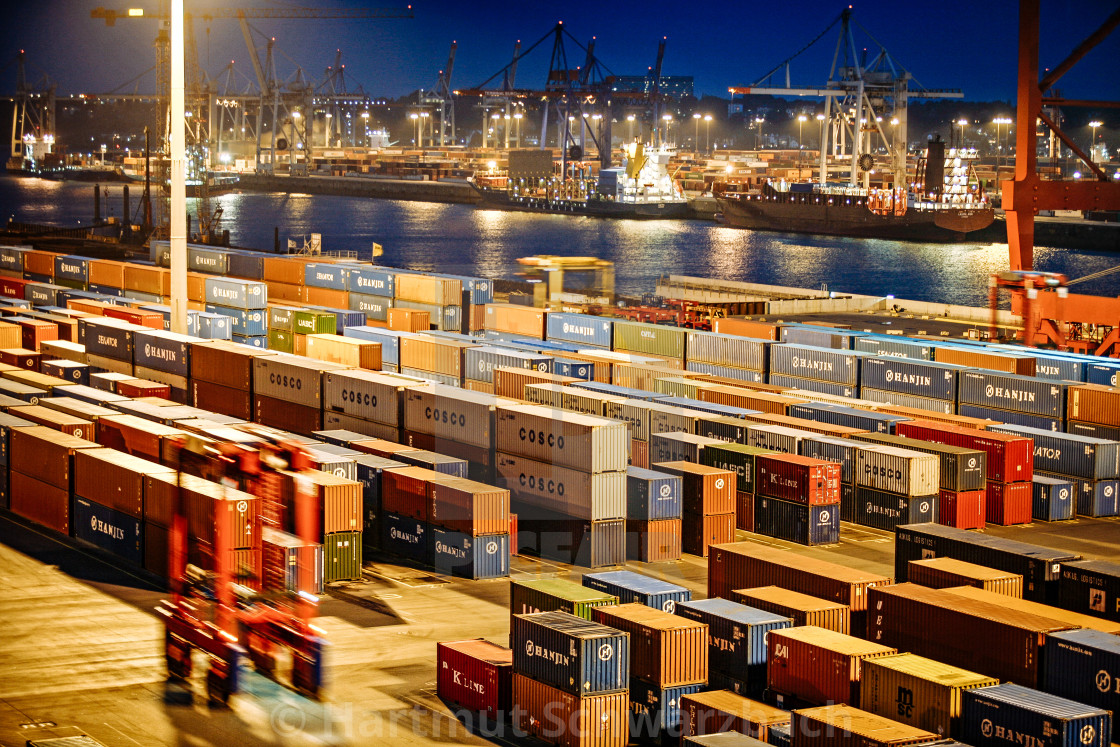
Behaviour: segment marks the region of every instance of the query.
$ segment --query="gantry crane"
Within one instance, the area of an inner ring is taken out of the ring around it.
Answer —
[[[427,91],[421,91],[418,98],[418,104],[425,112],[430,107],[438,112],[439,124],[438,146],[454,145],[455,139],[455,121],[454,100],[450,83],[457,51],[457,42],[452,40],[447,62],[444,69],[440,70],[435,88]],[[418,145],[422,146],[422,138]]]

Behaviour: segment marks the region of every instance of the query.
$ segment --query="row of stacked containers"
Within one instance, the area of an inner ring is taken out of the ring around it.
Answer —
[[[1110,687],[1120,669],[1120,614],[1108,621],[1022,598],[1024,576],[938,554],[909,563],[912,581],[894,584],[890,579],[746,541],[712,547],[707,599],[693,599],[688,588],[625,570],[584,574],[581,584],[559,578],[511,581],[511,649],[483,640],[445,642],[437,646],[437,691],[461,719],[490,730],[505,722],[548,743],[567,745],[622,745],[649,738],[680,739],[682,744],[870,744],[874,745],[1022,743],[1106,747],[1115,737],[1112,715],[1120,704],[1120,695]],[[1019,543],[999,551],[977,550],[973,559],[1055,560],[1055,552]],[[1059,561],[1064,570],[1120,578],[1120,566],[1070,560]],[[977,534],[920,523],[898,531],[939,532],[984,547]],[[828,627],[838,606],[855,621],[850,633]],[[975,578],[978,585],[954,585]],[[922,576],[931,586],[913,583]]]

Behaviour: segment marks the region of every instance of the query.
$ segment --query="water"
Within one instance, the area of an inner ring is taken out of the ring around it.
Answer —
[[[833,291],[986,307],[989,274],[1008,267],[1007,244],[934,244],[782,234],[735,229],[700,221],[644,221],[527,214],[480,209],[472,206],[279,193],[243,193],[215,197],[234,245],[271,250],[274,227],[279,227],[281,241],[321,232],[325,250],[357,250],[359,258],[370,259],[372,242],[383,245],[382,264],[425,270],[510,278],[518,270],[517,258],[533,255],[592,256],[615,262],[616,290],[630,295],[653,291],[659,276],[679,274],[809,288],[827,287]],[[26,221],[72,225],[92,219],[93,185],[0,177],[0,216]],[[1037,248],[1034,267],[1079,277],[1120,264],[1114,253]],[[1120,273],[1076,286],[1078,293],[1120,296]],[[113,184],[102,210],[119,217],[122,208],[121,185]],[[131,190],[134,212],[143,188],[134,185]]]

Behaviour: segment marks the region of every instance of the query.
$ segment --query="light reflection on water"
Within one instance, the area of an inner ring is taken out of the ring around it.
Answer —
[[[652,291],[658,277],[670,274],[689,275],[833,290],[937,302],[986,305],[989,273],[1007,267],[1007,244],[930,244],[781,234],[732,229],[709,222],[612,220],[562,215],[542,215],[478,209],[471,206],[278,193],[228,194],[215,198],[224,210],[223,227],[230,229],[232,244],[266,250],[273,246],[273,229],[278,226],[281,244],[314,232],[322,233],[324,249],[355,250],[360,258],[369,258],[372,241],[383,245],[382,264],[457,273],[509,277],[517,271],[517,258],[530,255],[589,256],[615,261],[617,290],[634,294]],[[0,217],[64,225],[92,221],[93,185],[0,177]],[[1035,253],[1035,267],[1079,277],[1120,264],[1116,254],[1039,248]],[[1120,274],[1078,285],[1078,292],[1120,296]],[[121,185],[113,184],[102,202],[103,213],[121,216]],[[131,185],[131,209],[138,214],[142,185]]]

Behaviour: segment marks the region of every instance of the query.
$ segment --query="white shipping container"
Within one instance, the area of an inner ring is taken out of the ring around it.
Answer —
[[[939,460],[937,455],[878,444],[862,444],[857,454],[857,465],[856,484],[883,491],[912,496],[936,495],[939,491]]]
[[[411,384],[400,377],[358,370],[327,372],[324,378],[323,410],[342,413],[353,417],[399,427],[404,401],[404,392]]]
[[[626,470],[628,463],[629,430],[624,422],[600,417],[552,409],[536,405],[503,405],[498,406],[496,442],[498,450],[546,462],[594,473]]]
[[[444,438],[464,444],[486,448],[494,448],[494,422],[495,408],[500,405],[512,405],[515,401],[487,393],[475,392],[441,384],[433,384],[426,387],[417,387],[408,389],[405,396],[405,420],[404,427],[408,430]]]
[[[562,395],[563,385],[552,383],[542,383],[538,384],[527,384],[524,388],[524,399],[530,403],[555,408],[561,408]]]
[[[591,473],[550,464],[512,454],[499,452],[496,461],[496,470],[500,486],[510,490],[513,500],[584,520],[594,521],[625,518],[627,493],[626,471]]]
[[[819,436],[820,434],[784,426],[772,425],[756,425],[748,424],[747,429],[747,445],[768,449],[782,453],[799,454],[801,441],[805,438]]]
[[[605,417],[625,422],[629,429],[631,437],[639,441],[648,441],[650,432],[651,406],[649,401],[634,399],[624,399],[620,401],[607,403],[604,413]]]

